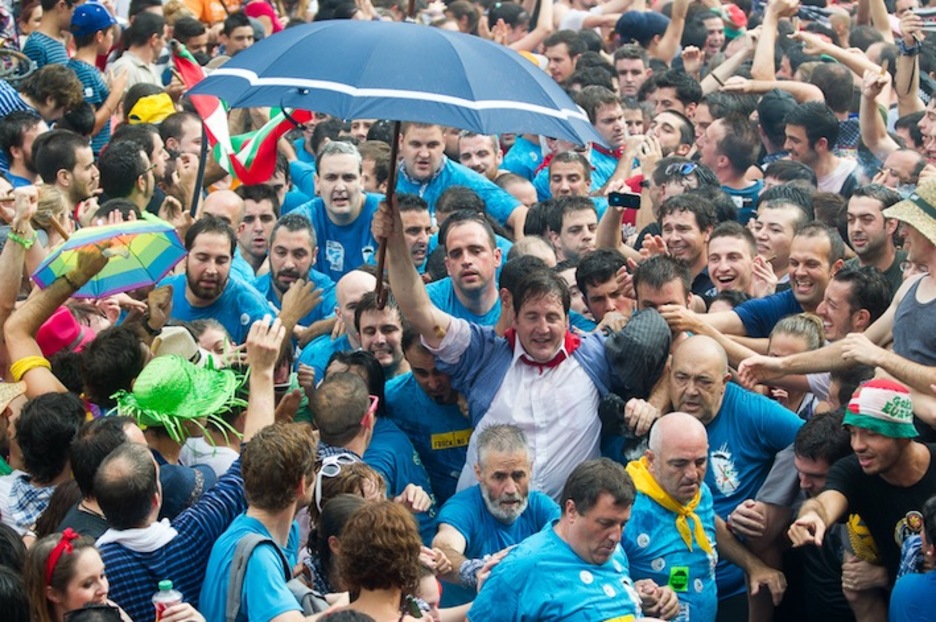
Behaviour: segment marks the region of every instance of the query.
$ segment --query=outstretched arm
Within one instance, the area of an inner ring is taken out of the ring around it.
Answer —
[[[392,212],[387,204],[383,202],[374,217],[372,225],[372,232],[376,239],[387,238],[387,260],[390,285],[402,313],[407,320],[420,334],[430,347],[438,347],[450,326],[452,317],[435,307],[430,300],[424,284],[414,265],[403,235],[403,228],[398,209]]]

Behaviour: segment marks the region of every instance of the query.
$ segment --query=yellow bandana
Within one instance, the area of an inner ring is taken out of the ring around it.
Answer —
[[[639,461],[632,461],[627,465],[626,470],[634,482],[637,491],[644,494],[664,508],[677,514],[676,523],[677,530],[690,551],[694,550],[692,542],[694,532],[696,541],[702,550],[709,554],[713,554],[713,549],[704,530],[702,522],[695,510],[701,500],[701,489],[688,504],[682,505],[668,494],[658,483],[648,469],[646,457],[642,457]],[[688,519],[692,519],[695,528],[690,529]]]

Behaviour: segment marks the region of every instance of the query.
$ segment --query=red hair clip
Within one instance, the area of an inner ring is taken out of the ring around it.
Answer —
[[[46,568],[46,585],[50,585],[52,576],[56,566],[63,553],[71,554],[73,550],[72,542],[81,536],[71,528],[66,528],[63,533],[59,541],[51,552],[47,561]]]

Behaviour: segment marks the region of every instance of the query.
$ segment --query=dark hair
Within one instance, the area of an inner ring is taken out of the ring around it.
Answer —
[[[870,25],[853,25],[849,32],[848,42],[850,46],[858,48],[864,53],[873,43],[885,41],[883,35],[874,27]]]
[[[338,563],[341,576],[352,594],[359,593],[361,589],[374,590],[400,589],[403,594],[411,594],[417,589],[419,580],[419,557],[422,545],[416,521],[413,516],[401,505],[389,500],[367,503],[356,511],[346,523],[340,535],[341,553]]]
[[[571,30],[559,30],[546,38],[543,44],[543,48],[546,49],[565,43],[571,59],[584,53],[587,49],[578,32]]]
[[[487,11],[489,28],[493,29],[499,20],[503,20],[508,27],[515,28],[524,24],[528,24],[530,20],[529,14],[518,3],[507,1],[495,2]]]
[[[229,38],[237,28],[248,27],[252,27],[250,20],[244,11],[237,11],[228,14],[223,22],[223,34]]]
[[[368,503],[363,497],[352,494],[340,494],[324,503],[318,522],[314,531],[316,536],[315,541],[316,545],[313,553],[317,553],[322,567],[326,573],[330,572],[335,561],[328,542],[331,536],[339,537],[347,523],[355,512]]]
[[[96,499],[112,528],[120,530],[142,527],[151,513],[153,497],[157,491],[158,479],[156,467],[149,449],[145,446],[128,442],[118,446],[103,460],[95,476],[93,486]]]
[[[580,105],[586,112],[592,125],[596,122],[596,116],[597,112],[601,107],[615,104],[620,105],[619,99],[616,93],[609,89],[601,86],[586,86],[575,98],[576,103]]]
[[[823,460],[830,466],[840,459],[851,454],[850,435],[848,431],[842,424],[843,417],[840,413],[824,413],[815,415],[802,426],[797,433],[793,444],[794,454],[810,460]]]
[[[73,171],[77,162],[77,150],[84,148],[90,148],[89,140],[70,131],[56,129],[43,134],[41,143],[37,140],[33,145],[33,157],[34,163],[44,183],[54,185],[57,180],[57,174],[59,170]]]
[[[814,148],[818,140],[825,138],[830,152],[836,143],[839,135],[839,122],[831,108],[823,102],[806,102],[795,107],[787,114],[784,120],[785,124],[803,127],[807,137],[810,149]]]
[[[186,233],[184,243],[187,251],[191,251],[198,236],[202,234],[218,234],[228,236],[230,243],[230,250],[233,257],[235,250],[237,241],[235,232],[229,224],[223,220],[214,216],[208,215],[204,215],[193,224]]]
[[[873,265],[853,268],[844,268],[833,276],[833,281],[851,284],[847,300],[851,313],[865,308],[869,311],[871,324],[881,317],[890,305],[892,295],[891,284]]]
[[[203,35],[206,31],[205,25],[201,22],[193,17],[187,16],[182,16],[175,21],[173,28],[173,37],[185,46],[190,39]]]
[[[457,0],[448,4],[446,10],[456,22],[460,22],[464,17],[467,27],[466,32],[473,34],[477,34],[479,19],[479,12],[474,3],[464,0]]]
[[[777,160],[768,165],[764,171],[764,177],[772,177],[780,181],[789,182],[800,180],[805,181],[814,188],[818,187],[818,182],[816,174],[814,170],[806,164],[790,160]],[[783,186],[775,186],[776,189]],[[765,193],[773,189],[765,190]]]
[[[142,12],[135,16],[130,25],[125,32],[126,41],[129,47],[139,47],[147,44],[154,35],[161,35],[164,33],[165,23],[163,16],[148,12]]]
[[[638,286],[642,284],[653,289],[660,289],[668,283],[678,279],[682,284],[687,297],[691,291],[691,277],[688,267],[681,261],[669,255],[661,254],[652,257],[638,265],[637,269],[633,273],[633,283],[635,294],[639,292]]]
[[[10,567],[0,565],[0,608],[4,613],[5,622],[31,622],[29,600],[21,573]],[[25,547],[23,553],[25,557]]]
[[[752,258],[757,256],[756,240],[752,232],[746,227],[735,221],[726,221],[718,224],[713,230],[709,238],[709,244],[713,240],[721,237],[725,237],[741,239],[748,245]]]
[[[93,220],[104,219],[106,220],[111,213],[118,212],[127,220],[130,214],[133,213],[137,219],[141,219],[141,211],[137,205],[128,199],[122,198],[114,198],[107,201],[102,205],[98,209],[94,214]]]
[[[854,85],[852,78],[852,73],[846,66],[835,63],[822,63],[814,69],[809,79],[810,83],[818,87],[824,95],[826,104],[836,113],[847,113],[851,107]]]
[[[110,397],[120,390],[130,390],[132,383],[140,373],[145,365],[146,359],[143,352],[140,334],[131,326],[121,325],[108,328],[100,332],[82,351],[82,375],[89,400],[105,408],[113,407],[115,403]]]
[[[760,145],[754,124],[747,117],[734,113],[717,120],[723,125],[725,132],[718,144],[718,152],[727,158],[733,170],[738,173],[743,173],[756,163]]]
[[[852,193],[851,197],[864,197],[873,199],[881,203],[881,211],[892,206],[901,200],[901,196],[896,191],[881,184],[872,184],[874,183],[863,186],[858,186]]]
[[[682,156],[666,156],[659,161],[652,171],[652,181],[659,186],[671,181],[680,181],[690,176],[694,176],[698,183],[698,187],[709,186],[715,188],[720,188],[720,183],[712,171],[706,166],[695,163],[690,159]],[[684,175],[682,167],[669,168],[674,164],[695,164],[690,173]]]
[[[577,86],[583,90],[589,88],[599,88],[610,91],[613,89],[613,78],[603,66],[579,66],[569,77],[565,83],[569,86]],[[586,52],[581,58],[588,54],[593,54],[593,52]],[[578,96],[575,101],[579,101]]]
[[[85,418],[85,411],[82,403],[75,395],[68,393],[46,393],[29,400],[23,407],[22,411],[15,424],[16,438],[22,452],[25,469],[37,484],[48,484],[63,472],[68,460],[68,447]]]
[[[701,101],[703,93],[699,82],[685,73],[675,69],[671,69],[657,76],[653,83],[654,90],[662,88],[674,88],[677,99],[684,105],[697,104]]]
[[[465,186],[457,185],[453,185],[445,189],[436,201],[435,212],[448,213],[467,210],[475,212],[483,213],[487,210],[484,201],[477,192],[472,189]]]
[[[840,405],[847,406],[852,396],[860,385],[874,377],[875,373],[875,368],[869,365],[857,364],[844,369],[830,371],[830,381],[837,381],[839,384],[839,389],[836,396]]]
[[[278,195],[271,185],[262,182],[261,184],[241,185],[236,188],[235,192],[241,199],[245,201],[249,200],[258,203],[265,201],[270,201],[275,215],[278,219],[280,215],[280,203]]]
[[[241,469],[244,481],[244,493],[249,506],[273,512],[285,509],[297,500],[297,493],[302,483],[310,484],[315,472],[316,450],[308,427],[301,424],[289,423],[281,423],[263,427],[244,447],[241,458]]]
[[[155,125],[147,123],[136,123],[134,124],[126,123],[119,126],[111,137],[110,146],[119,143],[127,142],[134,143],[152,159],[155,155],[156,142],[154,137],[160,135],[160,131]]]
[[[673,109],[669,109],[662,112],[661,114],[665,113],[675,116],[680,122],[679,128],[680,140],[680,144],[693,145],[695,141],[695,128],[693,122],[686,115],[679,111]]]
[[[541,258],[531,255],[523,255],[509,259],[503,266],[498,283],[498,287],[506,290],[515,296],[522,282],[528,278],[534,271],[543,270],[548,271],[549,269],[545,262]]]
[[[162,4],[160,0],[131,0],[128,12],[128,17],[135,19],[137,15],[147,11],[147,9],[154,8],[160,8],[162,11]]]
[[[321,149],[327,141],[333,141],[338,139],[343,127],[343,122],[338,119],[331,118],[316,124],[309,139],[310,145],[317,157]]]
[[[116,416],[107,416],[91,420],[82,425],[69,447],[69,456],[72,472],[84,498],[94,498],[93,486],[94,477],[103,460],[115,449],[128,440],[125,431],[125,426],[134,421],[128,417]]]
[[[174,113],[166,117],[160,124],[158,130],[160,136],[165,144],[171,137],[180,141],[184,134],[183,128],[185,123],[190,120],[196,121],[200,126],[202,119],[196,114],[191,112],[183,111]]]
[[[924,504],[922,510],[924,522],[924,526],[927,542],[930,547],[936,546],[936,496],[931,496]]]
[[[564,486],[560,499],[563,515],[566,515],[566,501],[572,500],[579,515],[587,514],[596,503],[602,494],[608,494],[613,498],[615,505],[626,507],[633,504],[636,494],[635,486],[623,465],[607,458],[601,458],[584,462],[576,467],[569,476]]]
[[[84,137],[90,137],[94,131],[95,119],[95,110],[92,105],[86,102],[79,104],[64,112],[63,116],[57,121],[56,128],[71,131]]]
[[[685,212],[692,213],[695,217],[696,223],[700,231],[713,228],[718,222],[714,205],[708,200],[702,197],[697,193],[685,193],[667,198],[661,205],[659,209],[659,222],[662,224],[665,217],[676,213]]]
[[[374,162],[373,171],[375,184],[378,186],[388,181],[390,169],[390,159],[391,151],[390,147],[387,143],[376,140],[366,140],[357,146],[363,161],[368,160]]]
[[[571,303],[571,297],[568,286],[564,279],[555,272],[548,270],[544,271],[536,271],[520,282],[513,296],[514,311],[519,316],[523,304],[528,301],[547,296],[555,296],[559,298],[562,304],[565,314],[568,315]]]
[[[5,523],[0,523],[0,568],[10,568],[18,573],[22,573],[26,556],[27,550],[22,538],[18,532],[10,526]]]
[[[83,497],[76,481],[72,479],[57,485],[49,500],[48,504],[36,521],[34,530],[37,538],[42,538],[55,532],[68,513]]]
[[[337,351],[331,355],[326,366],[326,373],[331,364],[336,362],[351,368],[359,368],[365,372],[367,386],[369,394],[379,397],[378,412],[378,416],[385,414],[385,377],[384,370],[374,354],[368,351],[357,350],[355,351]],[[403,324],[404,333],[410,326]]]
[[[542,237],[546,236],[548,229],[549,213],[556,207],[556,198],[552,198],[532,204],[529,209],[524,225],[523,232],[524,236],[537,236]]]
[[[549,211],[548,216],[548,225],[549,231],[559,234],[562,230],[564,220],[566,216],[575,212],[586,211],[591,211],[597,215],[597,211],[594,204],[590,198],[578,196],[562,196],[557,198],[555,204],[555,209]]]
[[[104,150],[99,159],[98,166],[100,173],[100,185],[109,198],[122,198],[130,195],[139,177],[146,172],[145,161],[141,154],[143,150],[137,142],[132,141],[113,142]]]
[[[271,245],[280,230],[285,229],[290,232],[306,231],[309,235],[311,246],[314,248],[317,244],[316,234],[313,225],[305,215],[297,212],[292,212],[281,217],[274,226],[271,233],[270,240]]]
[[[727,289],[717,293],[708,304],[709,308],[716,302],[724,302],[730,306],[733,309],[753,298],[751,295],[743,291]]]
[[[75,73],[67,66],[55,63],[46,65],[25,79],[19,87],[19,91],[35,102],[44,103],[51,98],[57,107],[62,107],[66,111],[79,105],[84,102],[83,88]]]
[[[551,160],[548,166],[548,173],[551,173],[553,165],[563,163],[572,163],[577,164],[581,167],[584,180],[591,181],[591,166],[587,158],[578,152],[569,150],[557,153]]]
[[[129,125],[129,116],[134,107],[140,99],[165,92],[162,87],[146,82],[140,82],[130,87],[127,91],[123,98],[122,106],[123,110],[123,120],[125,124],[120,126],[115,130],[115,134],[122,129],[125,125]],[[114,134],[111,139],[113,142]]]
[[[922,131],[919,127],[919,123],[925,114],[925,111],[919,111],[899,117],[895,122],[894,126],[895,130],[900,129],[907,129],[914,144],[906,147],[915,147],[922,146],[923,142],[923,136]]]
[[[366,142],[370,141],[386,143],[389,147],[392,141],[393,143],[393,137],[392,122],[384,119],[376,121],[369,129],[366,136]]]
[[[828,262],[830,266],[841,259],[845,257],[845,244],[839,232],[834,228],[819,221],[813,221],[798,227],[797,228],[793,237],[804,237],[811,238],[826,237],[830,244],[830,248]]]
[[[367,409],[369,389],[362,378],[354,372],[342,372],[329,375],[320,384],[310,402],[310,406],[319,429],[321,440],[330,445],[341,446],[356,437],[361,432],[361,420]]]
[[[455,227],[469,223],[475,223],[483,228],[489,240],[491,251],[497,247],[495,231],[485,214],[476,212],[469,210],[459,210],[447,217],[440,229],[438,239],[441,246],[447,246],[449,232]]]
[[[799,226],[811,221],[814,217],[810,195],[804,191],[790,184],[775,186],[762,193],[758,203],[758,211],[790,207],[796,208],[798,212],[797,221],[794,225],[794,229]]]
[[[615,63],[619,60],[629,59],[633,60],[638,59],[644,63],[645,67],[648,66],[648,53],[644,48],[637,44],[627,43],[618,48],[613,55],[613,60]]]
[[[0,147],[7,158],[8,162],[12,162],[13,157],[11,151],[13,147],[19,148],[23,147],[25,133],[39,125],[42,120],[37,114],[32,111],[22,110],[15,110],[0,119]]]
[[[612,249],[596,249],[582,258],[575,272],[576,284],[587,302],[589,287],[600,285],[615,277],[619,269],[626,265],[626,259],[619,251]]]

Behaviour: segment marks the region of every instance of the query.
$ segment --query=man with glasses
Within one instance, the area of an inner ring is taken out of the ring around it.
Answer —
[[[107,199],[125,198],[134,203],[141,212],[146,210],[155,190],[155,164],[151,163],[145,151],[135,142],[127,141],[113,144],[101,155],[98,166],[100,173],[100,184]]]

